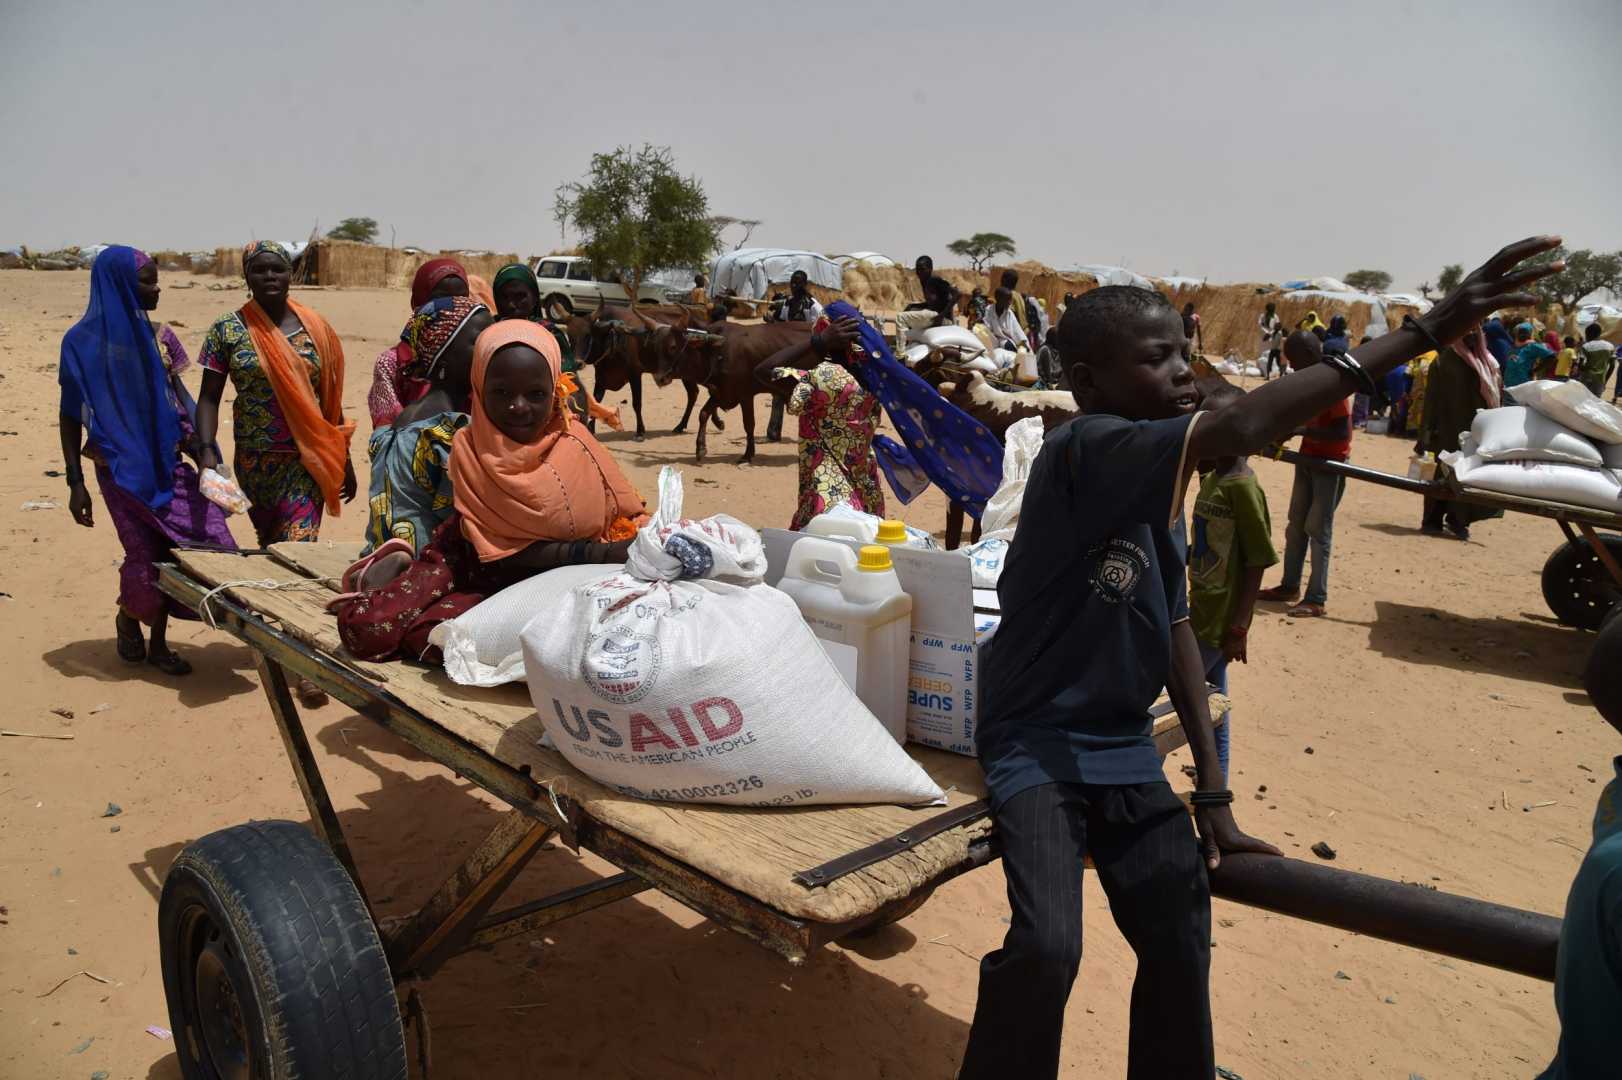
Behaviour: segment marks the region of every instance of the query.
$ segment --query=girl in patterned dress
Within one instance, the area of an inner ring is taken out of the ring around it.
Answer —
[[[757,368],[756,379],[786,399],[788,412],[800,417],[799,492],[796,511],[788,528],[799,531],[813,518],[841,502],[881,518],[886,513],[872,444],[881,416],[881,401],[864,387],[853,371],[860,358],[851,348],[859,337],[855,319],[834,321],[825,314],[816,321],[810,341],[782,350]]]

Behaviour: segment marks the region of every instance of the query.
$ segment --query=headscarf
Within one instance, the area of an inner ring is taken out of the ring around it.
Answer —
[[[580,424],[571,422],[562,398],[562,356],[556,342],[545,329],[525,319],[500,321],[481,334],[476,344],[471,375],[472,389],[471,422],[455,434],[449,468],[463,533],[484,563],[512,556],[537,541],[627,540],[645,517],[645,504],[604,447]],[[546,358],[554,380],[553,412],[535,443],[521,444],[507,437],[486,413],[482,399],[485,378],[495,353],[504,346],[522,343]]]
[[[1306,314],[1296,325],[1296,329],[1310,331],[1320,329],[1327,329],[1315,309],[1309,309]]]
[[[538,279],[525,263],[512,263],[501,268],[496,274],[492,282],[492,291],[498,291],[506,283],[514,281],[522,281],[534,295],[536,303],[534,318],[539,318],[542,314],[540,310],[540,293]]]
[[[168,379],[149,321],[135,294],[139,252],[129,246],[111,246],[102,251],[92,263],[89,304],[85,315],[63,336],[59,372],[63,414],[78,417],[117,485],[155,511],[170,503],[181,431],[178,415],[168,395]]]
[[[287,248],[278,242],[265,240],[251,242],[244,246],[242,262],[245,273],[248,263],[256,256],[267,252],[278,256],[291,267],[293,260]]]
[[[1550,349],[1552,353],[1557,354],[1562,351],[1563,345],[1559,336],[1554,330],[1546,330],[1543,337],[1543,344]]]
[[[411,289],[411,305],[414,312],[419,309],[431,299],[432,292],[443,279],[454,276],[468,280],[468,276],[464,268],[457,260],[449,258],[440,258],[427,261],[419,268],[414,276]]]
[[[433,368],[439,357],[471,317],[487,308],[471,296],[433,298],[417,310],[402,331],[401,340],[409,345],[416,362],[416,372],[420,377],[431,378]]]
[[[1500,387],[1501,377],[1499,364],[1485,346],[1484,335],[1468,334],[1452,346],[1454,352],[1467,362],[1476,373],[1482,397],[1488,408],[1497,408],[1501,403]]]
[[[1514,344],[1509,332],[1498,317],[1490,318],[1483,328],[1483,335],[1488,351],[1500,366],[1506,361],[1514,350]]]
[[[931,481],[978,521],[986,502],[1002,482],[1003,445],[985,426],[943,398],[934,388],[895,359],[884,338],[848,301],[834,301],[824,313],[830,320],[857,319],[859,342],[851,347],[854,361],[850,368],[864,388],[879,398],[905,445],[881,435],[873,439],[873,449],[897,497],[906,505]]]
[[[469,289],[469,295],[483,304],[493,313],[497,310],[491,284],[480,276],[475,274],[468,274],[467,278]]]
[[[289,297],[287,304],[314,343],[320,360],[320,395],[312,389],[304,360],[296,354],[278,326],[273,323],[255,299],[251,299],[237,312],[248,330],[261,368],[265,373],[297,447],[301,462],[322,491],[327,513],[341,514],[340,497],[354,424],[344,418],[342,408],[344,357],[341,341],[323,317]]]

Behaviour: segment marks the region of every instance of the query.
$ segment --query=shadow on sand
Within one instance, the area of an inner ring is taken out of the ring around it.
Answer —
[[[430,1018],[434,1078],[536,1075],[648,1076],[942,1076],[954,1073],[967,1035],[967,1023],[930,1006],[923,986],[897,984],[854,963],[842,949],[829,947],[799,968],[650,892],[548,927],[529,940],[518,938],[456,957],[419,987]],[[374,906],[382,917],[408,915],[506,813],[445,771],[418,778],[394,766],[422,759],[413,749],[359,716],[347,715],[312,732],[324,750],[360,765],[378,777],[376,789],[360,795],[363,806],[339,815]],[[591,856],[578,857],[556,842],[535,857],[498,903],[503,909],[616,872]],[[917,941],[903,926],[892,926],[851,945],[864,956],[878,960],[904,951]],[[154,847],[131,871],[153,890],[183,845]],[[147,1080],[178,1076],[172,1056],[154,1066]]]

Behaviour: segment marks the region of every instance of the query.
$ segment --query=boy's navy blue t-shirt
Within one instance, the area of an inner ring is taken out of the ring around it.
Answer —
[[[1171,625],[1188,617],[1185,570],[1186,546],[1180,511],[1186,476],[1186,447],[1196,416],[1138,422],[1100,413],[1079,417],[1047,435],[1028,479],[1019,524],[997,589],[1003,615],[983,671],[986,684],[976,742],[995,808],[1023,790],[1045,783],[1134,784],[1165,780],[1151,736],[1149,710],[1168,682]]]

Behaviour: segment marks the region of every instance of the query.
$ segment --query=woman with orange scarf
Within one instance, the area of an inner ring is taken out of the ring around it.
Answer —
[[[238,481],[252,504],[249,514],[261,546],[284,541],[315,541],[324,511],[335,515],[356,493],[357,483],[348,448],[355,425],[344,418],[342,406],[344,359],[341,341],[321,316],[290,298],[291,260],[282,245],[262,240],[245,248],[243,266],[252,299],[240,309],[219,318],[209,329],[199,360],[204,372],[196,416],[200,446],[212,447],[217,432],[219,407],[227,378],[233,385],[235,467]],[[201,465],[218,468],[218,454],[205,448]]]
[[[553,336],[535,323],[516,319],[495,324],[480,335],[473,351],[471,421],[455,435],[449,465],[456,509],[414,561],[383,566],[361,561],[345,575],[346,593],[333,603],[345,648],[360,659],[429,658],[427,636],[434,626],[467,611],[494,592],[533,575],[565,565],[622,562],[637,528],[647,520],[645,505],[605,448],[575,419],[563,401],[562,354]]]

